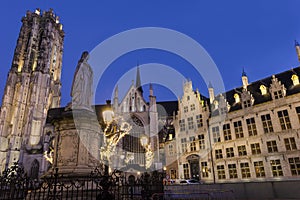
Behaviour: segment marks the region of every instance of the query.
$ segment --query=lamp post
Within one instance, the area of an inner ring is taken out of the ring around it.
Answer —
[[[143,146],[145,150],[144,153],[144,166],[146,170],[146,155],[148,143],[148,137],[144,135],[140,138],[140,142],[142,146],[142,148]]]
[[[114,114],[111,107],[111,103],[108,99],[106,102],[106,107],[102,114],[103,118],[104,126],[104,134],[105,134],[103,138],[106,139],[106,135],[105,131],[106,131],[108,126],[113,122]],[[109,155],[107,154],[105,155],[101,155],[101,156],[104,161],[104,171],[105,175],[108,175],[109,173]],[[103,150],[104,152],[107,148],[106,149],[102,149],[102,153],[104,153]]]

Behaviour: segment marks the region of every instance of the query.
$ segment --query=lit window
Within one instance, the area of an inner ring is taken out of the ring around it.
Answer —
[[[265,114],[267,115],[262,115],[261,117],[263,125],[264,130],[264,134],[265,133],[273,132],[273,128],[271,119],[270,114]]]
[[[224,165],[217,165],[217,169],[218,179],[226,179],[225,170]]]
[[[259,143],[255,143],[250,145],[251,147],[251,151],[253,155],[261,154],[260,144]]]
[[[291,125],[289,117],[288,112],[287,110],[282,110],[284,111],[278,111],[278,116],[282,130],[285,130],[293,128],[291,126]]]
[[[291,78],[292,82],[293,80],[293,85],[295,86],[299,84],[299,77],[295,74],[293,74]]]
[[[258,162],[254,162],[254,166],[256,175],[257,178],[261,177],[265,177],[265,172],[264,168],[263,161],[256,161]]]
[[[234,94],[235,103],[239,103],[240,102],[240,98],[239,94],[235,93],[237,94]]]
[[[223,125],[223,129],[224,139],[225,141],[230,140],[232,139],[231,135],[230,124],[225,124]]]
[[[250,178],[251,176],[249,165],[250,164],[246,162],[244,163],[240,163],[240,166],[242,178]]]
[[[278,151],[277,145],[275,140],[271,141],[268,141],[267,144],[267,148],[269,153],[279,152]]]
[[[246,120],[248,131],[249,136],[253,136],[257,135],[257,131],[256,127],[255,120],[254,118],[248,118],[250,119],[246,119]]]
[[[242,123],[241,121],[236,121],[235,123],[234,121],[234,126],[236,137],[237,138],[243,138],[244,136],[243,132]]]
[[[283,173],[280,161],[279,159],[275,160],[270,160],[271,167],[273,176],[275,177],[279,176],[283,176]]]
[[[229,177],[230,179],[237,178],[238,178],[237,173],[236,164],[228,164]]]
[[[268,94],[267,93],[267,89],[266,86],[262,85],[261,85],[259,89],[261,90],[261,94],[264,95]]]
[[[201,162],[201,165],[202,177],[209,177],[208,170],[208,166],[207,162]]]
[[[294,157],[292,158],[287,159],[289,160],[289,161],[291,172],[291,173],[293,176],[297,176],[300,175],[300,158],[298,157]]]
[[[295,143],[295,138],[293,137],[289,137],[291,138],[285,138],[284,140],[285,146],[287,151],[293,150],[297,150],[296,141]]]

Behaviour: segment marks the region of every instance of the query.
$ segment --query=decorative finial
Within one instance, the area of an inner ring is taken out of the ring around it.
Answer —
[[[213,88],[211,81],[209,81],[208,88]]]
[[[247,76],[245,71],[243,67],[242,76]]]
[[[295,46],[300,46],[297,40],[295,40]]]

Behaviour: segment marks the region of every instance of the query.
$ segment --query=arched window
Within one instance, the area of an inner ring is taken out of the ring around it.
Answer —
[[[32,163],[30,171],[30,178],[34,179],[38,179],[39,171],[39,162],[35,159]]]

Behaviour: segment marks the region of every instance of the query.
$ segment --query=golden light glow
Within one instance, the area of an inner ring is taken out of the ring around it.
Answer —
[[[239,94],[235,93],[235,95],[234,93],[235,103],[239,103],[240,102],[240,98]]]
[[[49,153],[47,151],[43,152],[45,153],[43,154],[45,159],[52,164],[53,164],[53,155],[54,151],[52,148]]]
[[[128,134],[132,127],[130,124],[124,121],[120,118],[113,118],[113,112],[111,111],[104,111],[103,113],[104,121],[105,121],[107,125],[104,131],[104,136],[106,144],[104,148],[103,146],[100,151],[101,159],[106,159],[109,163],[110,161],[111,156],[115,154],[115,149],[118,143],[124,136]]]
[[[293,82],[293,84],[294,86],[299,85],[299,77],[295,74],[293,74],[291,78],[291,79]]]
[[[268,94],[267,93],[267,89],[266,86],[262,85],[261,85],[259,89],[261,90],[261,94],[264,95]]]

